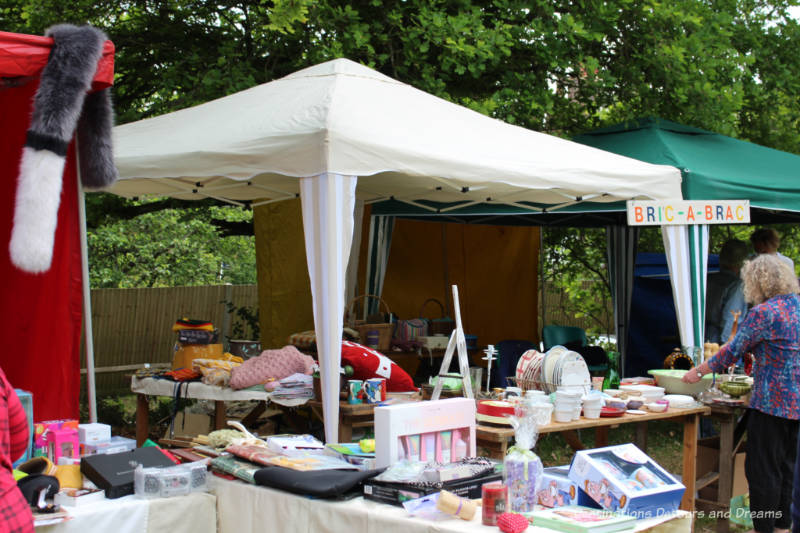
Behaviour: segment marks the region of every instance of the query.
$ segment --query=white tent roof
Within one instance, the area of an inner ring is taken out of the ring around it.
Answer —
[[[293,197],[300,191],[296,178],[329,173],[359,176],[357,194],[364,200],[394,197],[407,200],[464,201],[508,203],[527,201],[557,205],[577,199],[607,201],[640,198],[681,198],[679,171],[672,167],[649,164],[499,121],[433,96],[346,59],[337,59],[205,104],[114,128],[116,161],[121,178],[110,191],[123,196],[166,195],[181,198],[216,197],[236,200]]]
[[[608,201],[642,198],[664,199],[681,198],[679,171],[673,167],[657,166],[503,123],[430,95],[347,60],[338,59],[300,71],[289,76],[200,106],[114,128],[115,159],[121,178],[110,191],[124,196],[167,195],[179,198],[212,197],[229,200],[275,201],[300,195],[321,377],[326,440],[334,443],[338,435],[338,392],[344,300],[344,277],[352,242],[356,195],[365,201],[391,197],[412,203],[418,200],[446,202],[518,204],[529,201],[556,207],[585,200]]]

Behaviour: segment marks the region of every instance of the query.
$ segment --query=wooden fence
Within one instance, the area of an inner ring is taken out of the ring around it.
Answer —
[[[176,337],[171,327],[177,319],[184,317],[210,320],[226,336],[231,330],[231,323],[237,319],[230,315],[225,302],[231,302],[234,307],[258,308],[257,285],[226,285],[140,289],[95,289],[91,291],[96,377],[98,397],[124,393],[129,390],[129,375],[145,364],[169,366],[172,360],[173,348]],[[576,318],[564,312],[562,304],[566,296],[563,292],[547,291],[543,324],[571,325],[586,328],[596,325],[591,320]],[[608,314],[612,313],[609,301]]]
[[[221,335],[228,333],[235,318],[229,314],[226,301],[237,307],[258,308],[257,285],[224,286],[204,286],[138,289],[92,289],[91,296],[96,383],[98,396],[121,393],[129,389],[129,375],[146,363],[170,366],[176,337],[172,327],[176,320],[184,317],[209,320],[220,330]]]

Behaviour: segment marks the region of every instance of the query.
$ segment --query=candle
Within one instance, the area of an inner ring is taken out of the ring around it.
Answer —
[[[508,494],[507,486],[500,482],[485,483],[482,487],[482,521],[483,525],[493,526],[497,525],[497,519],[499,515],[506,511],[507,506]]]

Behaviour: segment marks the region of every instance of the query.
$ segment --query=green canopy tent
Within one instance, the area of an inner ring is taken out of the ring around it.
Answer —
[[[751,208],[751,222],[758,223],[800,221],[800,156],[658,118],[649,117],[589,132],[574,138],[577,142],[651,163],[671,165],[680,169],[682,176],[682,193],[685,200],[749,200]],[[683,346],[702,346],[704,332],[706,260],[708,253],[708,226],[675,226],[663,229],[667,257],[677,259],[669,263]],[[681,247],[685,253],[672,253]]]

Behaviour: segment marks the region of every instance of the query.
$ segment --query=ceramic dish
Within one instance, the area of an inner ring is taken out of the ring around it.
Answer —
[[[603,392],[608,395],[613,397],[617,397],[624,393],[622,391],[618,389],[606,389],[601,392]]]
[[[603,417],[621,417],[626,413],[626,409],[619,409],[606,406],[601,409],[600,416]]]
[[[648,403],[644,405],[646,409],[652,412],[658,412],[658,413],[666,411],[668,407],[668,403]]]
[[[669,402],[669,408],[690,408],[696,405],[697,402],[695,400],[692,396],[684,395],[666,395],[663,399]]]

